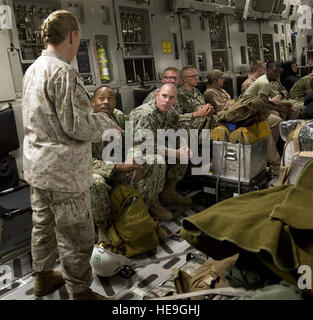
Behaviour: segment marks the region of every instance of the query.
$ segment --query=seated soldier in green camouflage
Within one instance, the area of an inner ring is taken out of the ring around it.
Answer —
[[[201,93],[196,87],[199,83],[199,78],[197,70],[191,66],[185,66],[181,71],[182,86],[178,87],[178,95],[184,102],[178,110],[179,114],[196,114],[197,112],[202,115],[196,118],[190,118],[189,122],[185,122],[181,127],[193,129],[213,129],[215,126],[214,107],[210,104],[205,102],[205,98]]]
[[[118,184],[132,184],[139,192],[148,206],[152,204],[152,214],[153,212],[153,201],[158,193],[163,191],[165,174],[165,165],[142,165],[135,163],[116,163],[112,161],[104,161],[102,155],[106,142],[92,143],[92,162],[94,183],[91,188],[92,210],[95,223],[98,228],[98,241],[108,241],[106,233],[112,222],[109,194],[110,189]],[[104,112],[116,123],[124,130],[126,121],[128,120],[128,116],[119,110],[115,109],[116,103],[115,95],[112,89],[106,86],[102,86],[96,90],[92,99],[92,104],[95,112]],[[165,216],[171,218],[171,214],[163,207],[157,208],[160,212],[165,211]]]
[[[292,99],[302,102],[304,102],[305,97],[313,91],[310,85],[310,82],[313,78],[313,72],[308,75],[300,79],[295,83],[291,89],[289,94],[289,98]]]
[[[159,156],[157,146],[158,129],[167,129],[179,130],[179,115],[173,108],[177,98],[177,90],[175,85],[171,83],[165,83],[158,89],[154,103],[146,103],[134,109],[129,116],[130,120],[134,122],[134,132],[141,134],[141,129],[147,129],[153,133],[151,144],[153,147],[154,157]],[[161,202],[165,204],[176,204],[184,206],[192,205],[192,199],[181,195],[176,190],[177,182],[183,178],[187,169],[187,164],[178,163],[174,164],[169,164],[168,158],[176,158],[177,160],[182,157],[188,162],[190,155],[190,151],[187,145],[178,149],[175,149],[164,146],[165,159],[167,170],[167,178],[166,185],[160,197]],[[140,145],[134,141],[134,147],[132,151],[132,155],[135,159],[142,156],[141,154]],[[160,213],[155,210],[155,213],[158,217]],[[159,202],[158,198],[156,198],[156,202]]]
[[[210,115],[210,110],[211,110],[210,106],[201,107],[197,110],[192,111],[188,106],[188,101],[187,101],[186,95],[177,94],[177,100],[173,107],[179,114],[179,118],[180,126],[187,129],[190,124],[192,128],[197,128],[198,126],[196,119],[201,118],[205,118]],[[177,89],[180,85],[180,72],[177,68],[173,67],[168,67],[163,71],[162,78],[162,83],[173,83]],[[155,101],[156,95],[158,88],[148,94],[143,103],[154,103]]]

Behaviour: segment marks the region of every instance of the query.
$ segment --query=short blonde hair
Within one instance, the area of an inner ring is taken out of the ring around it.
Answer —
[[[61,43],[67,37],[69,32],[76,31],[80,30],[80,25],[78,20],[76,16],[72,12],[65,10],[57,10],[50,14],[43,22],[41,28],[41,37],[45,44],[57,45]]]
[[[251,73],[255,73],[258,69],[262,67],[264,68],[264,63],[262,61],[258,60],[255,60],[251,63],[250,67],[250,71]]]

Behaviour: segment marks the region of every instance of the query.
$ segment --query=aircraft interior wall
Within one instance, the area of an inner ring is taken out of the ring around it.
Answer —
[[[141,102],[148,89],[152,89],[160,83],[162,71],[168,66],[174,66],[180,69],[186,65],[194,65],[198,70],[203,89],[205,88],[206,73],[214,67],[227,72],[230,78],[228,88],[233,98],[238,98],[237,78],[246,76],[249,71],[249,64],[253,59],[285,61],[296,57],[300,75],[305,75],[313,69],[313,31],[307,28],[299,29],[298,22],[301,17],[299,10],[300,1],[292,0],[284,1],[284,7],[281,6],[282,1],[247,1],[143,0],[95,0],[89,1],[77,0],[73,1],[57,0],[0,0],[0,5],[9,7],[12,13],[11,28],[5,28],[3,13],[1,18],[0,41],[1,72],[0,105],[4,106],[11,102],[17,114],[17,118],[21,119],[21,104],[22,76],[27,68],[36,58],[44,47],[40,39],[40,22],[52,11],[58,9],[72,10],[80,18],[82,35],[80,50],[72,63],[79,71],[88,90],[92,93],[95,88],[102,84],[107,84],[115,89],[121,98],[121,109],[128,113]],[[104,68],[99,66],[101,58],[105,63]],[[23,131],[19,128],[22,140]]]

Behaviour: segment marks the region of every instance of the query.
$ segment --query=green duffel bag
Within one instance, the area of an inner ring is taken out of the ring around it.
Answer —
[[[126,257],[130,257],[145,253],[156,248],[159,243],[157,232],[158,225],[150,215],[147,207],[139,193],[136,189],[129,185],[120,185],[115,187],[110,194],[111,207],[113,219],[113,223],[109,229],[108,233],[111,243],[112,251],[125,255]]]

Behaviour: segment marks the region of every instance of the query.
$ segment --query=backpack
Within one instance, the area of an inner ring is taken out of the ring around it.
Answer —
[[[222,111],[218,112],[217,117],[217,123],[222,125],[228,123],[233,123],[237,125],[237,127],[247,127],[252,125],[258,122],[265,121],[269,114],[267,104],[263,98],[259,96],[257,97],[252,97],[244,99],[241,99],[233,104],[226,107]]]
[[[130,257],[145,253],[156,248],[159,243],[157,232],[158,226],[148,212],[148,208],[137,190],[129,185],[119,185],[114,188],[110,194],[111,208],[112,212],[113,222],[111,226],[108,230],[108,235],[111,242],[112,251]]]

